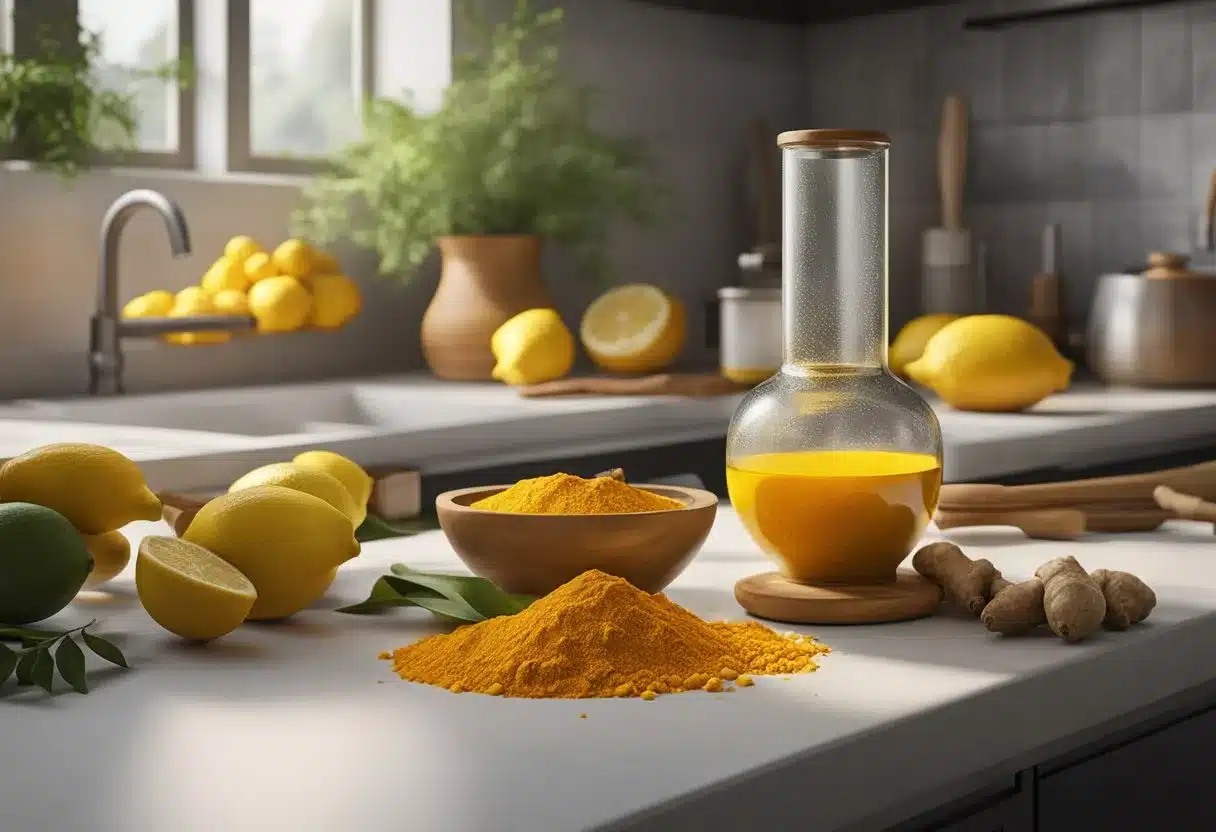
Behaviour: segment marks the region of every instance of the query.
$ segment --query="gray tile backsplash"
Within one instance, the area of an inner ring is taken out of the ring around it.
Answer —
[[[970,0],[921,11],[815,27],[808,32],[809,120],[815,126],[866,126],[892,131],[891,203],[892,326],[917,312],[921,230],[938,220],[935,147],[942,98],[953,92],[965,97],[970,115],[965,223],[988,246],[989,308],[1018,314],[1026,310],[1030,278],[1039,267],[1043,224],[1057,221],[1063,228],[1062,266],[1068,312],[1079,322],[1087,312],[1096,275],[1144,262],[1148,250],[1190,251],[1195,244],[1201,207],[1216,163],[1216,0],[1042,21],[994,31],[963,31],[962,19],[1008,7],[1011,0]],[[868,73],[844,72],[840,53],[862,55],[883,69]],[[899,67],[899,81],[893,80],[891,67]],[[909,163],[924,169],[904,171]]]

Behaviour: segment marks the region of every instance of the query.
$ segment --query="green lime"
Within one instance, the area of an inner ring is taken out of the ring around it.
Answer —
[[[84,538],[63,515],[46,507],[24,502],[0,503],[0,624],[23,625],[46,619],[66,607],[78,593],[93,568],[93,560],[86,547]]]

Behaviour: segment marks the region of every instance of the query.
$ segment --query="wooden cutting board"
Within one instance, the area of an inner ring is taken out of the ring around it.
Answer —
[[[737,383],[716,374],[666,373],[646,376],[628,377],[596,376],[567,378],[518,388],[519,395],[530,398],[581,395],[627,396],[633,395],[644,396],[666,395],[694,397],[710,397],[734,394],[748,390],[750,386]]]

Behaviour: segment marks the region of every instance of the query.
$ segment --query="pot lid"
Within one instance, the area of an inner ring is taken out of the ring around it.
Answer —
[[[1194,271],[1188,268],[1190,257],[1181,254],[1164,252],[1154,252],[1149,255],[1148,262],[1148,268],[1142,273],[1144,277],[1152,279],[1169,279],[1201,277],[1206,278],[1210,276],[1206,273]]]

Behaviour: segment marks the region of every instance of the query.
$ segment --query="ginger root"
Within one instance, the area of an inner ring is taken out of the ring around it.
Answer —
[[[1088,574],[1074,557],[1058,558],[1040,566],[1032,579],[1017,583],[1009,582],[987,559],[972,560],[956,545],[946,542],[935,542],[920,549],[913,557],[913,566],[919,574],[941,587],[946,600],[963,607],[978,617],[988,631],[1007,636],[1025,634],[1046,623],[1054,634],[1070,643],[1083,640],[1100,629],[1123,630],[1144,620],[1156,605],[1156,596],[1144,582],[1131,573],[1100,569]]]
[[[1043,606],[1048,627],[1059,637],[1070,643],[1078,642],[1094,634],[1102,627],[1106,614],[1106,602],[1103,590],[1073,556],[1048,561],[1036,570],[1035,576],[1043,582]]]
[[[1098,569],[1090,573],[1090,577],[1100,588],[1105,598],[1106,608],[1103,626],[1111,630],[1126,630],[1132,625],[1144,621],[1155,606],[1157,599],[1152,589],[1136,576],[1127,572]]]
[[[915,571],[941,588],[946,600],[964,608],[977,618],[992,598],[994,582],[1003,580],[998,570],[986,559],[970,560],[957,545],[944,541],[939,541],[924,546],[914,554],[912,564]]]

